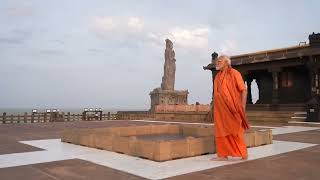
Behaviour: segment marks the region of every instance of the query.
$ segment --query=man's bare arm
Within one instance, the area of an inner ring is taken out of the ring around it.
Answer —
[[[242,91],[242,103],[244,110],[245,111],[246,111],[246,107],[247,95],[247,89],[246,89]]]

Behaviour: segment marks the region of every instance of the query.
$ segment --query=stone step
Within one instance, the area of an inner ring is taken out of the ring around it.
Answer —
[[[293,114],[298,115],[307,115],[307,112],[296,112]]]
[[[305,111],[306,109],[306,108],[305,104],[280,104],[277,106],[277,110],[280,111]],[[248,104],[247,107],[248,110],[256,110],[267,111],[272,110],[272,105],[270,104]]]
[[[307,112],[297,111],[299,112],[287,111],[248,111],[246,112],[247,116],[273,116],[290,117],[305,117],[307,114]]]
[[[262,108],[264,108],[269,107],[266,105],[256,105],[258,106],[253,105],[249,105],[249,107],[252,106],[250,107],[256,106],[254,107],[259,107],[263,109],[264,110],[257,110],[247,109],[246,114],[249,120],[249,121],[258,122],[284,122],[295,121],[302,122],[306,120],[307,112],[304,111],[306,110],[287,110],[289,109],[284,110],[272,111],[265,109]],[[291,106],[294,107],[296,106]]]
[[[247,117],[262,117],[277,118],[290,118],[294,116],[293,114],[253,114],[247,113]]]
[[[306,121],[307,117],[291,117],[291,121],[302,122]]]
[[[282,118],[274,117],[270,118],[266,117],[248,117],[249,121],[260,122],[288,122],[293,120],[290,118]]]
[[[306,114],[306,112],[304,111],[270,111],[254,110],[247,110],[246,113],[260,113],[275,114]]]

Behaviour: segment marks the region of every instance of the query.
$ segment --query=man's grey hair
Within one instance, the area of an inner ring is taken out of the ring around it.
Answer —
[[[230,67],[231,65],[231,60],[229,56],[225,55],[221,55],[221,57],[220,55],[218,59],[224,59]]]

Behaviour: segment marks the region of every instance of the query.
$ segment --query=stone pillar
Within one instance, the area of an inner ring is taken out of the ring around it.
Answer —
[[[253,104],[252,99],[251,84],[251,83],[253,80],[253,79],[250,75],[248,71],[243,71],[239,70],[239,71],[241,74],[242,78],[245,83],[247,83],[247,103],[245,104]]]
[[[319,75],[318,70],[317,63],[313,57],[311,56],[309,56],[309,60],[307,66],[308,70],[309,70],[310,88],[310,99],[316,98],[319,94]]]
[[[314,68],[312,68],[310,69],[309,70],[310,86],[310,92],[311,98],[315,97],[316,95],[316,89],[317,91],[316,84],[316,76],[317,74]]]
[[[252,99],[251,84],[253,80],[252,76],[251,78],[249,74],[248,73],[245,77],[245,81],[247,84],[247,104],[253,104]]]
[[[276,107],[279,103],[279,80],[281,69],[279,66],[278,68],[276,68],[268,69],[268,73],[269,71],[272,75],[272,97],[271,102],[273,107]]]
[[[278,68],[277,70],[273,70],[271,71],[272,75],[273,83],[272,100],[272,104],[275,105],[279,103],[279,74],[280,70]]]
[[[262,95],[260,85],[260,77],[259,76],[255,76],[255,78],[258,90],[258,99],[255,104],[259,104],[260,103],[262,98],[261,99]]]
[[[316,93],[317,97],[318,96],[320,92],[319,91],[319,73],[320,72],[316,71],[315,77],[315,81]]]
[[[309,71],[310,87],[310,97],[307,103],[307,121],[319,121],[320,117],[320,109],[319,90],[319,70],[320,66],[316,58],[310,55],[308,58],[307,64],[306,64]]]

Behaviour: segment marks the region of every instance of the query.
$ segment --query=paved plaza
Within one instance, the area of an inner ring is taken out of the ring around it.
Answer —
[[[253,124],[254,127],[271,128],[274,136],[273,144],[248,149],[249,153],[249,159],[245,161],[234,160],[225,162],[223,161],[210,161],[212,154],[163,162],[156,162],[136,157],[132,157],[127,155],[60,142],[62,130],[66,128],[71,129],[79,129],[103,127],[126,126],[164,123],[162,122],[144,120],[130,121],[118,121],[47,123],[21,124],[6,124],[0,126],[0,179],[72,179],[269,179],[317,179],[320,174],[318,170],[320,162],[320,125],[316,124],[300,123],[279,124],[275,123],[269,124]],[[166,123],[178,124],[201,125],[201,123],[167,122]]]

